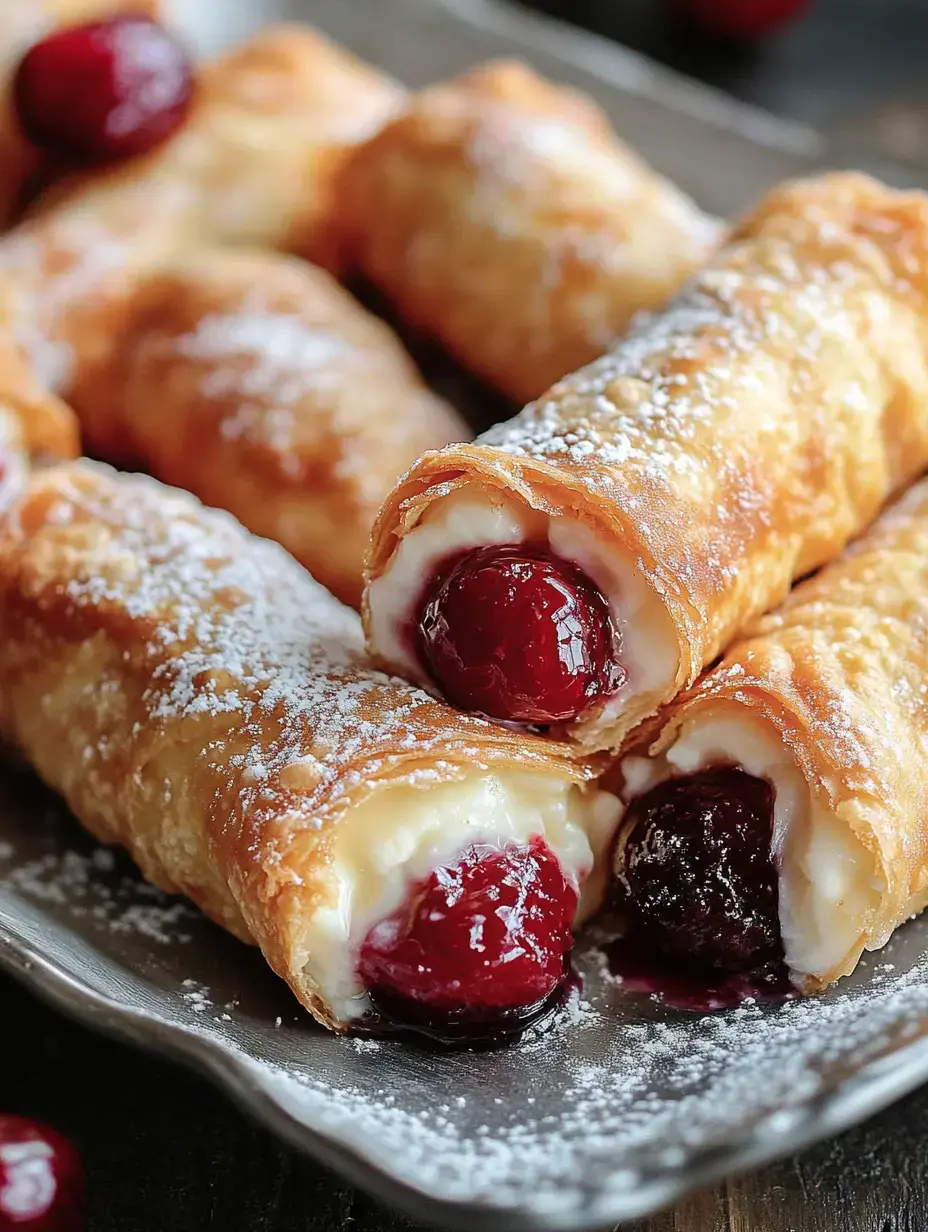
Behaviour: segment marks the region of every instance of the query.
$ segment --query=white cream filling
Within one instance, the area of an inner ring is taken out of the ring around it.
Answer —
[[[492,498],[465,487],[428,507],[419,523],[403,537],[385,572],[371,586],[369,594],[372,646],[381,657],[406,676],[426,686],[430,682],[415,657],[406,632],[415,617],[415,606],[436,566],[455,551],[491,545],[547,540],[555,554],[579,566],[596,584],[609,605],[622,645],[621,658],[628,675],[623,684],[588,721],[594,729],[610,725],[632,698],[651,693],[664,696],[674,680],[678,659],[677,641],[670,617],[634,562],[624,557],[583,523],[568,515],[548,516],[502,496]]]
[[[850,827],[811,796],[806,779],[779,733],[771,723],[732,704],[707,708],[684,723],[674,744],[657,758],[626,757],[622,764],[627,802],[668,777],[694,773],[714,764],[733,764],[773,785],[775,793],[771,856],[779,874],[779,916],[786,964],[798,984],[806,977],[825,979],[855,951],[881,888],[872,882],[870,861]]]
[[[360,947],[371,928],[402,906],[411,887],[476,843],[498,847],[526,843],[536,835],[543,838],[559,860],[564,874],[581,892],[578,921],[597,907],[606,882],[611,844],[621,810],[617,797],[592,787],[584,788],[548,774],[516,771],[497,774],[476,772],[458,781],[422,786],[385,786],[351,811],[338,827],[332,851],[331,875],[337,888],[333,904],[315,912],[303,937],[310,959],[305,969],[341,1021],[356,1019],[370,1007],[356,968]]]

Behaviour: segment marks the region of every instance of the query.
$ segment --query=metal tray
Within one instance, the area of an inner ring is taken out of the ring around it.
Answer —
[[[706,1017],[673,1012],[614,983],[592,938],[579,948],[584,988],[549,1029],[503,1052],[441,1055],[402,1044],[337,1039],[314,1026],[258,956],[208,924],[191,908],[149,888],[123,858],[96,846],[29,776],[8,772],[0,783],[0,963],[68,1012],[99,1028],[186,1059],[207,1071],[240,1103],[293,1143],[384,1199],[424,1221],[462,1227],[592,1229],[646,1213],[724,1175],[789,1152],[863,1118],[928,1078],[928,917],[911,923],[851,978],[822,998],[777,1006],[752,1004]],[[523,55],[552,77],[577,84],[600,99],[627,138],[710,209],[730,214],[774,181],[828,160],[828,152],[815,133],[740,106],[598,40],[485,0],[174,0],[181,20],[204,51],[243,36],[263,21],[284,16],[308,18],[347,45],[415,86],[496,55]]]

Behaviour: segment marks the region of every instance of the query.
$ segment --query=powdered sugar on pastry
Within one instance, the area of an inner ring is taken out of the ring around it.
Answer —
[[[619,813],[616,799],[583,784],[589,773],[549,744],[449,710],[417,689],[371,669],[364,654],[358,621],[276,545],[250,538],[233,519],[152,481],[84,463],[41,475],[0,546],[0,579],[6,604],[16,592],[39,599],[43,619],[9,638],[0,677],[7,684],[5,729],[98,836],[126,845],[149,876],[167,888],[184,892],[239,935],[252,937],[310,1008],[332,1023],[343,1023],[368,1006],[354,972],[355,952],[372,920],[395,907],[411,884],[476,841],[507,842],[543,836],[574,887],[601,886],[604,854]],[[65,637],[35,640],[47,620],[64,623]]]

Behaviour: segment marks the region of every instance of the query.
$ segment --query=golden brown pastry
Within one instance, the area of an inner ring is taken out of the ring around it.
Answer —
[[[293,258],[269,253],[202,249],[142,284],[133,299],[112,366],[100,369],[98,385],[86,390],[85,426],[96,454],[110,461],[128,457],[155,476],[233,513],[251,530],[280,542],[338,597],[356,606],[360,599],[363,563],[374,515],[398,476],[425,450],[469,437],[468,429],[448,405],[429,392],[390,328],[368,313],[324,271]]]
[[[702,962],[735,969],[772,961],[784,962],[800,991],[812,992],[853,971],[863,951],[880,949],[899,925],[925,907],[928,897],[928,483],[923,481],[903,497],[866,535],[819,575],[797,587],[777,612],[764,618],[654,724],[623,763],[626,796],[631,802],[617,854],[618,875],[645,935],[692,966]]]
[[[366,1024],[375,1013],[427,1030],[486,1029],[534,1015],[563,979],[580,889],[603,889],[591,875],[615,828],[619,802],[588,783],[589,770],[572,762],[559,746],[456,713],[410,686],[372,670],[364,654],[360,623],[275,544],[249,536],[233,519],[151,479],[81,462],[50,469],[34,477],[27,497],[0,525],[0,729],[97,837],[126,847],[152,881],[187,896],[243,940],[253,941],[317,1019],[339,1029]]]
[[[537,396],[554,381],[606,351],[637,311],[659,306],[705,258],[720,239],[720,227],[619,141],[604,114],[588,98],[544,80],[523,64],[499,61],[422,92],[408,109],[353,155],[342,185],[342,207],[361,269],[410,323],[439,340],[465,365],[517,402]]]
[[[22,344],[43,381],[83,409],[82,381],[94,379],[94,366],[107,363],[136,279],[176,254],[203,244],[239,244],[299,250],[325,263],[338,264],[340,242],[332,226],[334,178],[350,146],[367,135],[403,101],[401,88],[303,26],[275,26],[204,68],[191,114],[176,135],[149,154],[59,187],[41,206],[39,213],[0,241],[0,321]]]
[[[431,682],[459,706],[548,728],[583,749],[618,748],[631,729],[690,684],[748,622],[783,599],[793,580],[830,560],[872,520],[888,497],[928,465],[928,198],[919,192],[897,192],[861,175],[828,175],[775,190],[738,227],[729,243],[664,312],[643,323],[608,356],[564,380],[516,418],[468,444],[425,455],[388,498],[374,532],[368,610],[370,642],[383,661],[413,680]]]
[[[124,10],[154,16],[157,8],[157,0],[0,0],[0,79],[3,83],[3,99],[0,108],[0,226],[8,225],[20,205],[25,187],[40,173],[42,158],[21,136],[9,96],[10,78],[21,56],[31,44],[41,38],[52,28],[91,20]]]

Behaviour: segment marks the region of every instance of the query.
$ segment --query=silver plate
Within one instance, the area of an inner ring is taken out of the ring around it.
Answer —
[[[11,774],[0,785],[0,962],[64,1010],[95,1026],[195,1063],[282,1136],[359,1184],[424,1221],[462,1227],[591,1229],[642,1215],[730,1172],[785,1154],[860,1120],[928,1078],[928,918],[913,922],[841,987],[814,1001],[755,1006],[703,1017],[672,1012],[612,982],[592,941],[580,948],[585,1000],[574,1000],[548,1031],[499,1053],[439,1055],[405,1045],[336,1039],[315,1027],[255,954],[221,933],[184,904],[166,899],[144,884],[126,861],[96,847],[30,778]],[[174,0],[201,47],[210,50],[277,16],[302,16],[415,86],[491,56],[521,54],[552,76],[595,94],[627,138],[712,210],[729,214],[776,180],[825,161],[826,153],[814,132],[752,112],[603,42],[483,0],[237,0]]]

